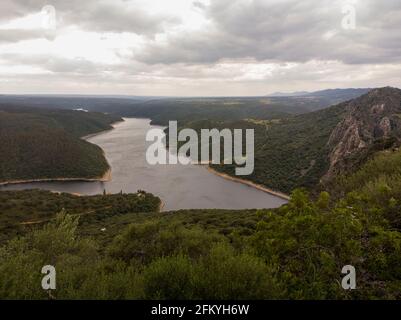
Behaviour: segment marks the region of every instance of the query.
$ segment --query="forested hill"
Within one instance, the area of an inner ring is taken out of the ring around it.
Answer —
[[[190,126],[198,131],[203,128],[210,128],[254,129],[255,133],[255,168],[252,175],[240,177],[275,190],[287,193],[298,187],[304,187],[311,188],[319,183],[319,179],[328,169],[328,160],[329,149],[327,143],[333,130],[343,117],[345,110],[341,107],[338,106],[298,116],[280,119],[264,120],[250,119],[235,121],[210,121],[206,120],[187,123],[183,127]],[[234,176],[236,165],[212,165],[213,169]]]
[[[34,107],[27,103],[23,105],[4,105],[0,103],[0,111],[16,115],[21,115],[46,125],[56,128],[63,129],[67,132],[77,137],[81,137],[87,135],[99,132],[105,130],[112,129],[111,124],[122,120],[120,116],[98,112],[88,112],[72,110],[65,110],[59,109]]]
[[[0,183],[10,181],[48,179],[66,178],[71,179],[81,178],[86,179],[96,179],[101,177],[108,171],[109,167],[101,149],[97,146],[83,140],[79,137],[112,128],[112,123],[122,119],[118,117],[97,113],[89,113],[78,111],[54,110],[20,107],[0,106]]]
[[[209,121],[189,122],[190,126],[197,129],[201,127],[234,128],[255,128],[255,173],[245,178],[255,182],[283,192],[289,193],[295,188],[300,187],[313,188],[318,185],[322,178],[326,181],[339,174],[347,173],[357,168],[378,151],[395,148],[401,143],[401,90],[387,87],[373,90],[360,97],[320,111],[280,119],[270,120],[247,119],[240,121],[223,122]],[[217,170],[234,175],[234,166],[230,165],[214,166]]]

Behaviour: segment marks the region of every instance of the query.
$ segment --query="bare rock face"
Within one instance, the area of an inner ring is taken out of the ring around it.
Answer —
[[[391,124],[391,120],[387,117],[385,117],[380,121],[378,130],[380,130],[383,134],[383,136],[390,136],[392,128]]]
[[[328,142],[329,147],[331,151],[329,155],[329,170],[323,178],[323,180],[328,180],[332,177],[338,174],[343,173],[352,168],[356,161],[364,154],[368,154],[368,150],[372,148],[375,144],[388,140],[397,142],[401,141],[401,89],[387,87],[385,88],[375,89],[364,95],[356,99],[343,103],[344,107],[346,111],[343,119],[336,127],[333,131]]]

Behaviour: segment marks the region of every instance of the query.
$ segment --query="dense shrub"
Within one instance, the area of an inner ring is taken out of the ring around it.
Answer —
[[[45,299],[50,296],[41,289],[41,266],[53,264],[57,270],[57,288],[50,297],[63,299],[283,299],[401,299],[401,251],[399,175],[380,167],[381,155],[369,162],[352,176],[338,180],[337,189],[353,185],[349,192],[340,197],[337,193],[322,192],[315,201],[305,190],[295,190],[289,203],[278,209],[254,211],[197,210],[168,213],[134,213],[104,217],[111,232],[105,237],[100,231],[96,215],[80,224],[76,215],[61,214],[42,227],[25,233],[22,237],[15,237],[0,248],[0,298]],[[341,287],[342,269],[346,265],[353,265],[356,269],[357,290],[347,291]],[[389,157],[400,160],[398,152],[385,154],[385,160]],[[13,201],[26,201],[22,193],[16,193]],[[37,198],[34,205],[41,206],[47,202]],[[371,175],[371,165],[382,172]]]

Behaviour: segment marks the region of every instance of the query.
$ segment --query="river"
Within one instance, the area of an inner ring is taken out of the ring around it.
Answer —
[[[148,144],[145,140],[146,133],[149,129],[157,127],[149,125],[151,120],[128,118],[123,122],[116,124],[113,130],[93,136],[87,140],[101,147],[104,151],[107,159],[112,169],[112,180],[108,182],[42,182],[3,186],[0,190],[42,189],[61,192],[75,193],[83,195],[90,195],[101,194],[105,190],[109,193],[117,193],[121,191],[128,193],[144,190],[160,197],[164,204],[164,211],[172,210],[209,208],[224,209],[274,208],[285,204],[286,200],[240,183],[231,181],[209,172],[206,167],[195,165],[149,165],[146,160],[145,155]]]

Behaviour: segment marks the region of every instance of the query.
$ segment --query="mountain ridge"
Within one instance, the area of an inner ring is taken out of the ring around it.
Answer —
[[[255,171],[245,179],[281,192],[288,193],[297,188],[305,188],[313,190],[326,183],[333,178],[360,167],[376,152],[396,147],[401,139],[401,130],[400,89],[386,87],[372,90],[358,98],[348,100],[325,109],[281,119],[274,121],[256,121],[226,122],[222,123],[210,122],[209,126],[219,128],[255,128]],[[233,166],[228,165],[214,165],[212,169],[234,176]],[[350,123],[354,123],[356,128],[353,132],[349,127]],[[199,126],[194,122],[191,126],[199,130]],[[358,141],[363,141],[359,148]],[[386,106],[381,112],[382,104]],[[372,110],[366,114],[365,110]]]
[[[369,91],[373,89],[371,88],[336,88],[332,89],[328,89],[313,91],[306,91],[284,92],[275,92],[271,94],[265,95],[268,97],[291,97],[312,96],[322,96],[333,95],[344,94],[349,93],[347,94],[353,93],[357,94],[370,92]]]
[[[401,90],[397,88],[387,87],[372,90],[368,93],[360,97],[341,104],[346,111],[344,118],[339,123],[333,131],[328,142],[331,151],[329,155],[330,165],[329,169],[323,179],[326,180],[331,178],[336,175],[344,173],[348,171],[374,151],[375,147],[381,149],[385,149],[398,146],[401,140]]]

